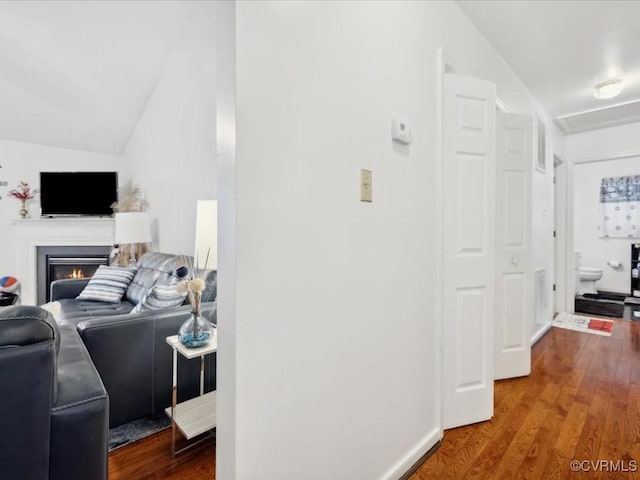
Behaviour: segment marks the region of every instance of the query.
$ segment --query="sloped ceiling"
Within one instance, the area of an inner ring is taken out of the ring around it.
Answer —
[[[502,1],[480,0],[457,0],[458,5],[509,64],[538,99],[563,131],[571,133],[637,121],[640,117],[640,30],[637,23],[640,16],[640,1],[592,0],[524,0]],[[623,78],[625,89],[619,96],[608,100],[598,100],[593,97],[593,85],[613,77]]]
[[[0,138],[102,153],[120,154],[124,149],[169,54],[180,33],[184,21],[194,2],[178,1],[1,1],[0,6]]]

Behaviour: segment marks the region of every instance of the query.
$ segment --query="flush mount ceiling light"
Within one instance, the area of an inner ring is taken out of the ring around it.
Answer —
[[[612,98],[616,96],[622,91],[623,87],[622,80],[618,79],[611,79],[595,85],[594,97],[598,99],[608,99]]]

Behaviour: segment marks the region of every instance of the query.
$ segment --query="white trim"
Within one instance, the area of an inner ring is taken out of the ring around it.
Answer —
[[[564,255],[564,266],[565,281],[563,286],[564,292],[564,311],[571,313],[575,313],[575,303],[574,305],[576,287],[575,282],[574,249],[575,251],[574,238],[574,220],[573,216],[574,208],[574,165],[631,158],[640,157],[640,150],[635,150],[604,154],[600,154],[588,157],[569,159],[565,162],[566,167],[565,174],[565,178],[563,183],[565,204],[564,207],[566,222],[566,234],[564,242],[565,246]],[[572,212],[570,216],[568,212]]]
[[[568,313],[574,313],[575,309],[575,295],[576,287],[575,283],[574,232],[574,219],[573,215],[574,209],[574,164],[567,161],[565,175],[565,192],[566,230],[565,243],[566,247],[565,252],[565,289],[564,293],[565,297],[565,311]]]
[[[629,158],[640,157],[640,149],[638,150],[634,150],[614,153],[608,154],[601,154],[595,155],[591,157],[586,157],[571,159],[571,163],[576,164],[591,163],[595,162],[617,160]]]
[[[496,104],[498,111],[502,112],[503,113],[512,113],[512,110],[503,102],[500,99],[496,98]]]
[[[434,418],[438,418],[442,423],[443,379],[443,346],[444,340],[443,335],[444,321],[443,314],[444,308],[443,304],[444,250],[443,179],[444,160],[443,155],[443,113],[444,81],[449,57],[443,49],[439,48],[437,52],[436,67],[437,71],[436,80],[436,119],[436,158],[435,173],[436,183],[435,188],[436,192],[436,222],[435,251],[436,255],[435,264],[435,300],[434,311],[436,319],[435,326],[435,337],[437,341],[437,351],[435,356],[436,366],[435,364],[436,379],[435,386],[436,392],[434,404]]]
[[[16,241],[16,264],[17,275],[21,283],[21,304],[26,305],[36,305],[37,301],[36,287],[37,271],[37,246],[109,246],[114,244],[114,218],[48,218],[46,219],[33,219],[17,220],[12,223]]]
[[[566,184],[567,170],[567,163],[562,161],[557,155],[553,159],[557,158],[561,161],[554,169],[555,186],[554,209],[554,226],[556,234],[554,253],[554,271],[557,276],[554,276],[554,282],[556,286],[555,296],[555,310],[559,312],[567,311],[567,290],[573,288],[573,277],[566,271],[567,243],[567,232],[570,227],[569,224],[567,205],[567,188]]]
[[[218,226],[217,234],[218,258],[217,296],[218,300],[217,321],[218,346],[217,359],[217,401],[216,460],[215,469],[217,479],[235,479],[238,474],[238,439],[237,372],[238,342],[236,314],[237,262],[237,232],[236,209],[237,205],[236,166],[236,48],[237,3],[233,1],[215,2],[216,35],[215,42],[216,70],[216,101],[215,107],[217,111],[216,122]]]
[[[553,163],[554,167],[557,167],[565,163],[563,159],[556,154],[554,152],[553,157]]]
[[[552,325],[551,320],[549,323],[545,324],[532,336],[531,340],[531,344],[532,346],[550,329]]]
[[[587,114],[600,112],[612,109],[626,106],[638,103],[640,103],[640,101],[636,100],[630,100],[630,101],[618,103],[618,104],[611,105],[585,110],[580,111],[557,117],[556,116],[556,120],[561,121],[565,121],[566,119]]]
[[[379,477],[380,480],[396,480],[401,478],[439,441],[443,439],[443,430],[438,427],[431,431],[425,436],[403,457],[394,465]]]

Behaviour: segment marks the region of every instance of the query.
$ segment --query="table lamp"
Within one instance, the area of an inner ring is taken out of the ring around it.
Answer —
[[[115,243],[120,245],[127,244],[130,246],[131,256],[130,264],[136,264],[135,251],[135,244],[140,243],[150,243],[152,240],[149,218],[147,212],[120,212],[115,214]]]

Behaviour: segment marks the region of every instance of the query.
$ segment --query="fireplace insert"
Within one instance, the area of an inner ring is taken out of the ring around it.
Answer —
[[[38,247],[38,257],[37,261],[38,275],[38,284],[37,295],[39,304],[50,302],[50,285],[53,281],[70,278],[90,278],[100,265],[108,265],[108,255],[111,247],[105,246],[49,246],[45,247]]]

